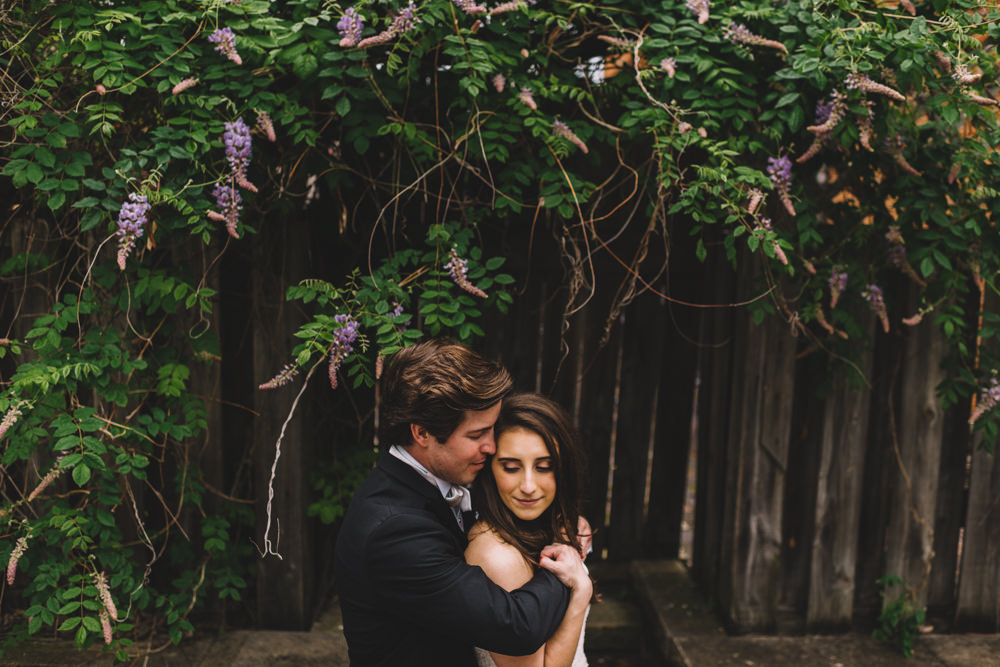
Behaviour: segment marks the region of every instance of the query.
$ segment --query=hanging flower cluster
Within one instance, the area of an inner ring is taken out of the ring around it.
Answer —
[[[171,91],[173,95],[177,95],[192,87],[198,83],[199,79],[195,77],[190,77],[185,79],[174,85]]]
[[[474,15],[483,14],[488,11],[487,7],[476,4],[474,0],[453,0],[454,4],[462,10],[466,15]]]
[[[111,596],[107,581],[104,572],[94,574],[94,583],[105,610],[111,619],[118,621],[117,609]]]
[[[504,75],[499,73],[493,77],[492,82],[495,88],[498,93],[502,93],[505,87],[506,83],[506,79]]]
[[[767,172],[787,212],[792,216],[796,215],[795,209],[790,197],[791,169],[792,165],[789,157],[783,156],[778,158],[768,158]]]
[[[874,284],[869,284],[862,292],[862,296],[868,303],[870,308],[878,316],[882,323],[884,331],[888,333],[890,329],[890,324],[881,288]]]
[[[25,552],[27,547],[27,542],[31,534],[20,537],[9,558],[6,573],[6,578],[8,585],[13,585],[15,579],[18,562]]]
[[[394,18],[388,29],[376,35],[364,39],[357,43],[357,48],[364,48],[384,44],[410,31],[419,20],[415,15],[416,8],[412,0],[410,0],[408,6],[403,8]]]
[[[273,122],[268,113],[262,110],[256,110],[257,115],[256,126],[261,132],[263,132],[270,142],[276,142],[276,134]]]
[[[119,246],[117,256],[117,262],[120,269],[124,271],[127,258],[134,247],[137,239],[141,237],[147,221],[147,214],[150,209],[147,196],[133,192],[128,197],[129,201],[123,203],[119,213],[116,233],[119,239]]]
[[[287,384],[298,375],[299,369],[296,364],[286,364],[280,372],[274,377],[266,382],[259,385],[258,388],[262,390],[267,390],[276,388]]]
[[[224,124],[225,130],[223,137],[223,142],[226,148],[226,156],[237,185],[253,192],[258,192],[256,186],[249,182],[246,175],[252,151],[250,130],[242,118],[238,117],[234,122]]]
[[[904,141],[899,135],[895,135],[886,139],[886,147],[893,156],[894,160],[899,164],[902,169],[913,176],[922,177],[923,173],[912,166],[903,154]]]
[[[726,28],[724,34],[727,39],[736,44],[753,45],[768,47],[787,53],[787,48],[780,42],[773,40],[767,39],[748,30],[745,25],[741,24],[730,23]]]
[[[671,57],[669,58],[665,58],[660,61],[660,68],[667,73],[668,77],[673,78],[676,73],[676,60]]]
[[[888,86],[874,81],[865,75],[856,73],[850,73],[845,78],[844,82],[847,88],[860,90],[864,92],[878,93],[900,102],[905,101],[906,97],[903,94]]]
[[[363,18],[354,7],[349,7],[344,13],[338,22],[337,26],[341,39],[339,43],[341,47],[347,48],[355,46],[360,42],[364,26],[364,22]]]
[[[864,148],[870,152],[874,152],[871,142],[873,130],[873,104],[871,100],[865,99],[863,102],[865,113],[857,120],[857,124],[859,132],[859,141]]]
[[[788,265],[788,261],[787,257],[776,238],[772,238],[770,242],[772,245],[775,257],[785,265]],[[757,230],[763,236],[769,233],[774,233],[770,219],[762,216],[758,221]]]
[[[533,98],[533,94],[530,88],[522,87],[519,93],[519,101],[532,110],[537,110],[538,108],[536,103]]]
[[[208,38],[209,41],[216,44],[215,50],[224,55],[231,61],[238,65],[242,65],[242,60],[235,47],[235,36],[231,28],[225,27],[215,30]]]
[[[710,6],[708,0],[686,0],[686,6],[697,18],[698,24],[704,24],[710,19]]]
[[[27,497],[26,501],[31,502],[36,498],[54,481],[62,474],[63,470],[60,466],[63,457],[61,456],[57,458],[57,459],[53,467],[42,479]]]
[[[559,120],[555,120],[553,123],[553,130],[555,135],[566,140],[571,142],[585,154],[589,152],[588,148],[584,142],[563,122]]]
[[[845,291],[847,286],[848,277],[844,265],[835,265],[832,270],[828,285],[830,290],[830,308],[835,309],[840,297]]]
[[[522,6],[523,2],[520,0],[511,0],[495,7],[490,11],[490,15],[493,16],[517,10]]]
[[[979,81],[982,75],[981,73],[972,73],[965,64],[959,64],[954,69],[952,76],[959,84],[971,84]]]
[[[995,407],[1000,401],[1000,383],[996,377],[992,378],[989,386],[984,390],[979,397],[975,408],[969,420],[969,424],[975,423],[981,416]]]
[[[468,264],[467,260],[460,258],[455,247],[450,250],[450,258],[445,267],[449,274],[455,284],[465,291],[475,296],[482,298],[486,298],[487,294],[482,290],[474,285],[469,281],[467,276],[468,270]]]
[[[336,389],[338,384],[337,372],[344,359],[353,351],[353,346],[359,334],[359,323],[350,316],[345,314],[339,314],[333,318],[339,326],[333,334],[334,341],[330,350],[329,369],[328,373],[331,388]]]
[[[242,199],[231,178],[224,183],[217,183],[213,190],[217,208],[221,211],[209,211],[207,214],[210,219],[218,221],[225,222],[227,231],[235,239],[239,238],[238,228],[239,216],[242,206]]]
[[[375,365],[375,378],[379,379],[382,374],[384,365],[385,355],[380,351],[377,355]],[[397,303],[390,313],[390,317],[394,320],[403,314],[403,306]],[[401,333],[408,328],[404,325],[396,325],[395,328],[397,332]]]

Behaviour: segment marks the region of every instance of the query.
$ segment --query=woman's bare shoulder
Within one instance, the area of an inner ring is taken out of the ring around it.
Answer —
[[[466,561],[470,564],[480,566],[490,579],[503,588],[509,591],[521,587],[533,577],[533,570],[515,547],[505,542],[483,522],[479,522],[469,531],[469,543],[465,552]]]

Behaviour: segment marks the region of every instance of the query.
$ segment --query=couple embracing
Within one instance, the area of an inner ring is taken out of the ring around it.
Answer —
[[[335,560],[337,586],[352,665],[531,666],[585,665],[582,632],[594,586],[581,559],[582,543],[590,529],[580,522],[578,506],[584,456],[573,423],[558,405],[537,394],[510,395],[513,384],[507,370],[459,344],[445,340],[427,340],[397,353],[381,378],[383,442],[391,445],[353,498],[338,537]]]

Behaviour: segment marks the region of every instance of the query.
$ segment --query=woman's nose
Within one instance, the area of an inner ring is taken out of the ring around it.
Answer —
[[[521,488],[522,492],[529,494],[535,490],[536,486],[533,473],[529,470],[524,472],[525,473],[522,479]]]

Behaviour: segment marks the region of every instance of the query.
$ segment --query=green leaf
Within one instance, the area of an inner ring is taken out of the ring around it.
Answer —
[[[59,626],[58,631],[67,631],[71,630],[76,627],[81,623],[81,617],[75,616],[66,619],[63,623]]]
[[[83,486],[91,479],[91,469],[85,464],[82,463],[73,468],[72,476],[77,485]]]

